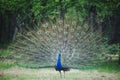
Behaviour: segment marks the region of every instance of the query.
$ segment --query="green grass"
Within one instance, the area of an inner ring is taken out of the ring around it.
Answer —
[[[0,60],[0,80],[120,80],[120,76],[119,78],[120,72],[120,65],[119,67],[117,60],[116,62],[116,58],[115,57],[114,61],[110,61],[106,63],[102,63],[98,68],[89,69],[79,70],[79,69],[71,71],[66,73],[66,78],[60,78],[59,73],[54,70],[54,68],[50,69],[52,68],[37,69],[23,68],[19,66],[16,66],[14,63],[14,59],[10,60],[4,59],[6,60]],[[9,50],[0,50],[0,56],[4,56],[5,57],[9,55]],[[116,79],[114,79],[114,77],[119,77]],[[105,76],[106,77],[101,77],[101,76]],[[111,76],[112,73],[112,78]],[[96,72],[97,71],[99,72]],[[7,73],[4,73],[5,72]],[[94,76],[95,75],[97,76]],[[106,79],[103,79],[104,78]]]
[[[118,61],[111,61],[104,63],[100,65],[97,69],[98,71],[103,72],[120,72],[120,65],[118,65]]]
[[[54,70],[56,69],[52,68],[46,68],[36,69],[24,68],[17,66],[16,65],[5,61],[1,61],[0,64],[0,71],[1,69],[0,75],[3,75],[1,76],[0,76],[0,80],[120,80],[119,74],[120,76],[120,70],[118,66],[116,61],[109,62],[106,64],[104,63],[100,65],[102,66],[97,67],[99,68],[88,70],[78,70],[80,69],[74,70],[76,69],[69,71],[71,72],[67,72],[66,75],[65,79],[64,77],[60,78],[59,74],[60,73]],[[63,77],[63,72],[62,75]],[[1,73],[2,71],[2,74]],[[116,73],[117,72],[119,73]]]
[[[0,49],[0,56],[5,57],[9,56],[10,55],[10,51],[8,50]]]
[[[0,69],[7,69],[15,66],[14,61],[15,60],[4,59],[10,55],[10,51],[7,49],[0,49]],[[3,59],[3,57],[4,57],[4,58]]]
[[[52,68],[34,69],[18,68],[19,67],[15,68],[9,69],[2,71],[4,72],[2,77],[0,77],[0,80],[120,80],[119,74],[120,74],[120,73],[113,73],[115,72],[111,73],[97,72],[96,70],[88,71],[74,70],[76,69],[72,70],[68,71],[70,72],[66,72],[65,78],[64,75],[63,71],[62,73],[62,78],[60,77],[59,72],[56,71]]]
[[[8,69],[16,66],[15,65],[15,64],[11,62],[3,61],[4,60],[0,61],[0,69]]]
[[[9,76],[2,76],[1,75],[0,80],[9,80],[13,77]]]

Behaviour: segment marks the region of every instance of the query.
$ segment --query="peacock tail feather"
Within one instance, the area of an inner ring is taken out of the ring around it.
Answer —
[[[105,41],[102,40],[102,34],[98,31],[90,28],[93,28],[88,25],[87,26],[87,22],[84,23],[84,25],[80,22],[75,20],[67,19],[63,21],[59,19],[57,19],[56,22],[48,21],[42,23],[32,29],[29,28],[22,32],[18,32],[16,36],[16,40],[15,40],[13,45],[11,46],[12,48],[15,52],[15,57],[18,65],[36,68],[56,65],[58,53],[58,51],[61,51],[62,64],[63,66],[67,66],[71,68],[86,68],[96,66],[100,63],[103,62],[105,62],[107,59],[105,55],[104,49]]]

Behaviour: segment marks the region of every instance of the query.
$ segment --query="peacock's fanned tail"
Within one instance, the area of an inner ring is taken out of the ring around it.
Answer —
[[[106,41],[103,41],[101,36],[102,36],[100,32],[96,30],[90,28],[94,28],[86,24],[85,22],[84,25],[81,25],[81,23],[76,21],[77,20],[72,20],[66,19],[64,22],[58,19],[56,22],[47,22],[47,21],[37,26],[33,29],[29,29],[29,27],[26,31],[17,33],[16,39],[13,45],[11,46],[13,50],[14,50],[16,54],[15,57],[18,65],[25,67],[24,66],[35,68],[51,66],[57,65],[56,64],[58,52],[59,51],[61,51],[62,57],[61,62],[62,60],[62,66],[67,66],[71,68],[89,68],[87,67],[92,68],[93,66],[97,66],[100,62],[105,62],[107,59],[104,53],[106,52],[104,52],[105,46],[104,48],[105,42]]]

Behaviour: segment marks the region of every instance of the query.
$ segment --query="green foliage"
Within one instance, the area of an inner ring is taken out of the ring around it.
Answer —
[[[4,76],[0,77],[0,80],[10,80],[11,78],[11,76],[6,76],[2,75]]]
[[[95,0],[32,0],[28,1],[24,0],[0,0],[0,15],[1,13],[4,19],[4,22],[6,22],[6,25],[9,20],[9,18],[7,16],[10,14],[16,15],[17,21],[18,24],[25,23],[26,26],[27,24],[27,27],[30,27],[32,23],[34,23],[40,21],[40,20],[45,18],[46,19],[52,18],[53,19],[59,16],[60,14],[60,8],[64,9],[67,15],[67,16],[71,16],[75,18],[83,16],[82,17],[84,18],[89,15],[90,10],[91,6],[94,6],[96,9],[97,14],[100,18],[104,20],[105,17],[109,15],[110,16],[115,15],[117,9],[119,12],[119,8],[120,4],[119,0],[107,0],[101,1]],[[112,45],[108,46],[109,53],[117,53],[117,55],[120,51],[118,44],[114,45]],[[0,55],[5,56],[10,52],[5,51],[0,54]],[[62,8],[60,5],[60,1],[62,2]],[[8,26],[3,26],[5,27],[9,26],[7,25]],[[82,19],[81,22],[83,21]],[[103,49],[105,49],[104,47]]]
[[[120,56],[120,44],[119,43],[117,44],[113,44],[108,46],[109,53],[114,54],[119,54]]]
[[[60,0],[46,0],[48,1],[42,0],[33,0],[29,1],[23,0],[17,1],[19,0],[0,0],[1,6],[2,11],[0,12],[5,13],[5,11],[9,11],[13,13],[19,14],[25,13],[23,12],[27,13],[27,11],[29,11],[35,15],[33,16],[40,17],[38,18],[43,17],[53,14],[55,15],[55,14],[59,15],[58,14],[60,7]],[[117,9],[118,8],[120,4],[119,0],[106,0],[102,1],[94,0],[74,0],[76,1],[70,0],[61,0],[63,6],[61,7],[64,9],[73,9],[71,8],[75,7],[75,10],[80,12],[80,13],[84,15],[88,14],[88,12],[91,6],[95,6],[97,10],[97,12],[100,17],[104,17],[106,15],[111,15],[113,14],[113,10]],[[20,10],[20,13],[19,12],[17,13],[18,10]]]
[[[10,62],[11,61],[5,60],[1,60],[0,63],[0,69],[6,69],[10,68],[15,67],[15,64]]]
[[[1,49],[0,52],[0,56],[6,57],[10,55],[9,52],[10,54],[9,50],[5,50]]]
[[[19,16],[20,21],[24,20],[24,19],[26,16],[32,17],[30,18],[34,20],[32,21],[38,20],[42,18],[47,18],[53,16],[54,16],[54,17],[59,15],[60,13],[60,8],[64,9],[66,13],[70,13],[71,14],[70,10],[76,11],[72,14],[76,14],[75,12],[78,14],[81,14],[83,16],[87,16],[89,14],[91,6],[94,6],[96,8],[97,12],[97,13],[102,19],[107,15],[112,15],[114,14],[114,10],[118,9],[120,4],[119,0],[106,0],[102,1],[94,0],[73,0],[75,1],[71,0],[61,0],[62,8],[60,5],[60,0],[33,0],[29,1],[23,0],[17,1],[19,0],[0,0],[0,4],[1,8],[0,12],[3,14],[5,14],[9,12],[9,13],[16,14],[18,16]],[[28,17],[26,18],[29,19]],[[29,23],[29,20],[28,21]]]
[[[5,11],[7,11],[14,12],[15,10],[16,5],[15,7],[16,3],[16,0],[8,0],[10,1],[6,0],[0,0],[0,8],[3,10],[0,10],[0,13],[1,11],[4,15]]]
[[[103,63],[99,66],[97,70],[101,72],[120,72],[120,67],[119,69],[120,64],[119,66],[117,61],[110,61],[106,63]]]
[[[75,2],[75,5],[73,5],[77,8],[75,9],[81,12],[81,13],[85,15],[89,13],[91,11],[89,11],[91,7],[95,7],[97,13],[101,19],[104,19],[106,15],[109,16],[107,15],[111,16],[115,14],[115,10],[118,10],[120,5],[120,4],[119,0],[105,0],[101,1],[95,0],[77,0],[72,2]]]
[[[14,61],[11,61],[7,59],[4,58],[8,57],[10,54],[11,56],[11,54],[10,50],[9,50],[5,48],[6,49],[0,49],[0,69],[7,69],[12,67],[15,66]]]

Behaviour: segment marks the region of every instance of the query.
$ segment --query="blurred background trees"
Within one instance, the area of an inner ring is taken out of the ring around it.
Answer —
[[[25,0],[0,0],[0,44],[2,45],[11,43],[14,40],[16,32],[26,27],[31,28],[33,28],[37,23],[46,21],[47,20],[54,20],[57,18],[65,19],[65,15],[79,18],[79,17],[83,17],[83,19],[88,21],[89,25],[95,29],[99,30],[103,35],[103,37],[109,38],[108,39],[108,43],[109,45],[113,45],[113,44],[118,46],[117,48],[112,47],[112,49],[114,49],[112,53],[118,53],[120,56],[120,51],[119,53],[120,47],[119,45],[120,41],[120,23],[119,25],[120,19],[120,1],[118,0],[96,0],[29,0],[31,1]],[[119,51],[117,52],[114,51]],[[120,64],[120,59],[119,62]]]

